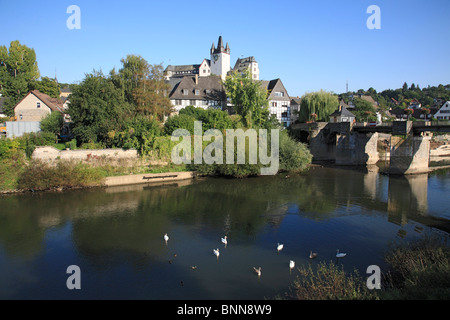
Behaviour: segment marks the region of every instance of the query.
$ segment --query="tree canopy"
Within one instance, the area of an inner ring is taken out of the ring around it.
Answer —
[[[256,127],[261,127],[266,123],[269,118],[269,113],[267,95],[267,91],[257,81],[253,81],[249,71],[247,71],[242,73],[236,72],[226,78],[224,84],[227,95],[229,98],[235,112],[242,117],[245,126],[249,128]]]
[[[313,121],[329,121],[329,115],[335,111],[339,106],[339,101],[337,96],[329,92],[320,89],[320,91],[308,93],[302,96],[299,114],[299,121],[304,122]]]
[[[31,83],[39,78],[40,74],[37,63],[35,50],[24,45],[22,45],[17,40],[10,43],[9,49],[5,46],[0,46],[0,92],[7,98],[4,111],[7,115],[12,116],[15,104],[26,95],[31,88]]]

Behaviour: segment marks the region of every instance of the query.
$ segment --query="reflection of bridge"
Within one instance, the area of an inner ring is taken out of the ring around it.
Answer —
[[[391,123],[374,126],[363,124],[345,122],[339,123],[328,123],[324,122],[295,124],[291,127],[295,135],[303,142],[307,142],[315,161],[330,161],[340,165],[366,165],[375,164],[379,159],[377,147],[379,133],[390,133],[391,137],[389,142],[390,150],[390,161],[389,172],[393,174],[404,174],[428,172],[430,148],[430,141],[432,132],[450,132],[450,123],[428,122],[395,121]]]

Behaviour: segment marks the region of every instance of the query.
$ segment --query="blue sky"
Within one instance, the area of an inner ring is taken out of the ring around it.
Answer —
[[[0,45],[6,45],[15,40],[35,49],[41,76],[54,77],[56,71],[59,82],[77,83],[94,69],[108,73],[113,67],[120,68],[120,59],[129,54],[139,54],[150,63],[174,64],[199,64],[204,58],[208,58],[212,42],[216,43],[220,34],[230,46],[232,67],[238,57],[254,56],[259,64],[261,80],[280,78],[291,96],[300,96],[307,92],[323,89],[338,93],[345,92],[347,80],[350,90],[374,88],[379,91],[401,87],[405,81],[423,87],[450,83],[450,24],[448,20],[450,0],[409,1],[347,0],[288,1],[284,0],[232,1],[154,1],[134,0],[120,1],[80,0],[36,1],[22,0],[10,1],[0,0]],[[67,9],[72,4],[79,5],[81,12],[81,30],[70,30],[66,27]],[[381,12],[381,29],[369,30],[365,24],[370,15],[366,11],[370,5],[377,5]]]

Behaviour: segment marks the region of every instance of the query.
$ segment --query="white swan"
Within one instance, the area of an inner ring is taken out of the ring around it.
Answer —
[[[168,234],[167,236],[167,232],[164,236],[164,239],[167,246],[167,243],[169,239]]]
[[[313,259],[317,257],[317,253],[313,253],[311,250],[310,253],[309,258],[312,259]]]
[[[284,245],[279,243],[277,245],[277,252],[279,252],[283,249]]]
[[[340,249],[337,249],[336,257],[338,258],[342,258],[346,256],[348,254],[344,253],[340,253],[339,250]]]
[[[225,245],[226,248],[227,242],[227,236],[224,236],[224,238],[221,238],[221,242]]]
[[[258,268],[254,267],[253,268],[255,272],[258,276],[258,279],[261,275],[261,267]]]
[[[218,260],[220,253],[218,247],[217,249],[213,249],[213,252],[216,256]]]
[[[289,265],[290,269],[293,269],[295,266],[295,262],[292,260],[291,259]]]

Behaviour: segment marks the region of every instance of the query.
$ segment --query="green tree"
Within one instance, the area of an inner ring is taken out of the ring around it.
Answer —
[[[99,142],[104,143],[107,147],[111,145],[114,136],[113,132],[123,130],[124,120],[132,115],[132,106],[126,101],[122,90],[116,87],[110,78],[105,77],[101,72],[94,71],[93,73],[87,74],[82,82],[72,91],[68,112],[73,122],[73,132],[79,143],[92,142]]]
[[[48,77],[42,77],[40,81],[36,80],[31,82],[30,85],[30,90],[37,90],[50,96],[51,97],[55,98],[59,98],[60,96],[60,88],[61,90],[59,83],[54,79],[52,79]]]
[[[338,97],[332,93],[321,90],[317,92],[307,93],[302,96],[299,115],[299,121],[304,122],[313,120],[322,121],[329,121],[329,115],[335,111],[339,106]]]
[[[6,97],[5,108],[4,112],[9,116],[13,115],[13,109],[17,102],[27,94],[30,89],[31,82],[38,79],[40,75],[36,59],[35,49],[29,48],[25,45],[21,45],[19,41],[11,41],[9,50],[4,46],[0,46],[0,85],[2,94]]]
[[[41,120],[40,125],[40,129],[44,132],[49,132],[54,134],[55,136],[55,142],[57,142],[58,136],[63,126],[64,122],[63,114],[57,111],[54,111]]]
[[[170,89],[170,85],[164,81],[163,72],[163,68],[161,64],[156,65],[149,65],[149,73],[146,77],[139,80],[136,87],[133,90],[134,103],[136,104],[136,114],[152,115],[162,121],[173,111],[173,107],[168,96],[168,93]]]
[[[269,117],[269,113],[267,95],[267,90],[262,88],[259,82],[252,80],[250,72],[247,71],[243,73],[235,72],[226,78],[224,84],[227,95],[230,100],[235,112],[242,117],[245,126],[249,128],[256,127],[262,127]]]
[[[352,112],[356,117],[356,121],[376,121],[376,110],[373,105],[369,102],[365,100],[359,98],[355,98],[353,102],[355,106],[354,110]]]

